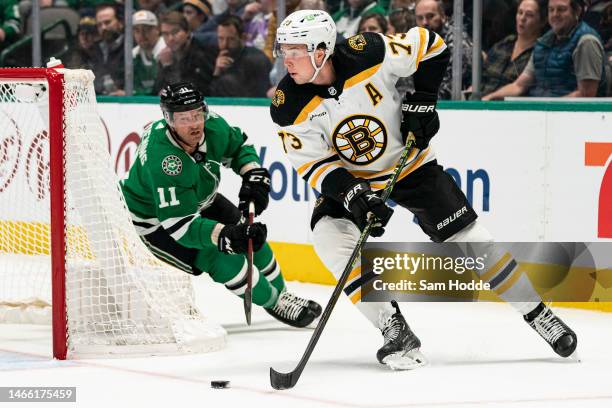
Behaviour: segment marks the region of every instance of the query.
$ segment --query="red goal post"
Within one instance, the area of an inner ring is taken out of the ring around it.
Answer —
[[[118,179],[112,168],[104,131],[97,112],[92,72],[83,70],[32,68],[0,69],[0,321],[27,321],[30,309],[36,321],[51,304],[53,355],[59,359],[85,357],[200,352],[219,349],[225,344],[225,331],[202,316],[195,305],[190,276],[160,261],[150,253],[133,228],[129,212],[118,187]]]

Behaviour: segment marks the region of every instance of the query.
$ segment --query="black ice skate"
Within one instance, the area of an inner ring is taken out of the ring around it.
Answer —
[[[550,345],[557,354],[563,357],[569,357],[575,352],[577,345],[577,337],[574,331],[572,330],[559,318],[544,303],[540,303],[534,310],[524,317],[525,321]]]
[[[380,363],[388,365],[391,369],[398,370],[407,370],[416,368],[427,364],[427,361],[420,351],[421,342],[418,338],[412,331],[405,320],[396,301],[392,299],[391,304],[395,309],[395,313],[389,312],[385,313],[381,313],[379,324],[381,330],[384,338],[384,345],[377,351],[377,358]]]
[[[311,300],[301,298],[284,290],[280,295],[276,305],[272,308],[266,308],[265,310],[271,315],[280,321],[291,326],[302,328],[307,326],[320,316],[322,309],[319,304]]]

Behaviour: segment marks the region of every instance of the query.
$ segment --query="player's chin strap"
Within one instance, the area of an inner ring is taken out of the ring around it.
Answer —
[[[315,70],[314,74],[308,82],[311,83],[315,80],[318,75],[318,74],[323,67],[326,62],[329,58],[331,54],[326,54],[322,63],[320,67],[317,67],[315,60],[315,53],[314,51],[310,53],[309,52],[311,63],[312,65]]]

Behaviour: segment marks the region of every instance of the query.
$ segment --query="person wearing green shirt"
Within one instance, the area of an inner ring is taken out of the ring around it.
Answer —
[[[0,7],[0,49],[13,42],[21,35],[21,20],[17,0],[2,0]]]
[[[121,187],[134,224],[143,241],[158,258],[190,274],[208,273],[215,282],[221,283],[238,296],[243,296],[247,285],[247,261],[245,255],[249,239],[253,241],[254,254],[253,259],[252,296],[253,302],[284,323],[297,327],[305,327],[321,314],[321,307],[316,302],[299,297],[287,291],[282,273],[266,240],[267,230],[265,225],[257,222],[250,225],[244,222],[250,202],[254,204],[255,215],[259,215],[268,205],[270,186],[270,174],[260,164],[260,160],[253,146],[246,143],[247,137],[239,128],[230,126],[221,116],[209,111],[201,93],[188,81],[165,86],[160,93],[160,103],[165,118],[148,125],[137,150],[137,157]],[[229,167],[243,178],[237,207],[217,191],[221,177],[221,166]]]

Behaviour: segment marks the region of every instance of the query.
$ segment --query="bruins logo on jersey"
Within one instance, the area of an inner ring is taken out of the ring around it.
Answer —
[[[177,156],[173,155],[168,155],[163,159],[162,164],[162,169],[165,174],[172,176],[176,176],[180,174],[182,170],[182,163],[181,159]]]
[[[275,94],[272,100],[272,104],[277,107],[278,107],[283,104],[284,104],[285,100],[285,95],[283,91],[281,90],[276,90]]]
[[[364,37],[363,35],[359,34],[348,39],[348,45],[353,49],[357,51],[363,51],[367,42]]]
[[[356,165],[367,165],[375,161],[382,156],[386,148],[387,142],[386,128],[380,120],[372,116],[366,115],[354,115],[345,119],[337,125],[333,133],[332,138],[336,151],[346,160]]]

